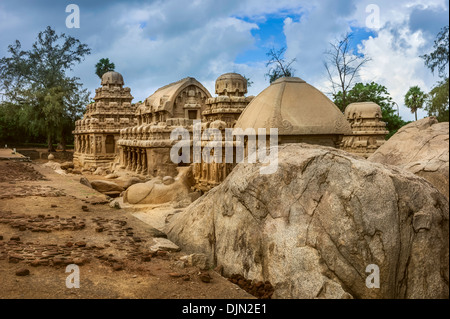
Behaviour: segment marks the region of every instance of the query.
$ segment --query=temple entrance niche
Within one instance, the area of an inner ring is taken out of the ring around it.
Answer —
[[[115,140],[113,135],[108,135],[107,134],[105,143],[106,147],[106,153],[115,153]]]
[[[198,118],[198,111],[196,110],[188,110],[188,117],[190,120],[194,120]]]

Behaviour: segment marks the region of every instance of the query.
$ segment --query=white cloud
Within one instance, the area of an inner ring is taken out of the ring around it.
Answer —
[[[328,86],[323,61],[323,54],[329,43],[354,27],[364,27],[367,16],[365,9],[373,0],[358,1],[354,0],[341,1],[329,0],[312,1],[302,0],[230,0],[224,1],[202,0],[189,1],[182,0],[146,1],[136,0],[128,2],[115,1],[99,4],[91,1],[79,0],[81,12],[81,29],[69,30],[64,27],[65,16],[64,5],[42,0],[39,5],[30,0],[27,7],[16,6],[12,0],[5,0],[0,7],[0,48],[4,49],[17,38],[26,45],[47,25],[55,26],[58,32],[66,32],[78,38],[92,48],[92,54],[73,71],[92,92],[101,83],[94,72],[94,65],[100,58],[107,57],[116,64],[116,69],[124,75],[126,85],[131,88],[136,101],[144,99],[161,86],[187,76],[194,76],[213,92],[215,78],[226,72],[237,72],[249,76],[254,83],[248,94],[256,95],[269,84],[264,77],[267,69],[263,60],[244,64],[235,63],[236,58],[248,49],[267,50],[251,31],[271,17],[283,17],[288,59],[296,58],[296,74],[323,91]],[[448,0],[409,0],[393,1],[381,0],[375,2],[379,5],[382,27],[377,36],[364,42],[360,51],[371,56],[373,60],[361,74],[364,81],[375,80],[386,86],[399,104],[403,104],[403,97],[409,86],[418,84],[425,90],[430,89],[436,81],[418,56],[424,53],[426,48],[430,48],[433,39],[421,32],[419,20],[414,21],[415,31],[409,29],[409,19],[413,11],[422,8],[448,13]],[[410,120],[412,115],[402,108],[402,114]]]
[[[393,98],[400,106],[400,115],[406,120],[413,120],[414,117],[409,110],[404,105],[404,97],[406,93],[411,86],[417,85],[426,92],[430,90],[432,85],[437,79],[433,77],[429,70],[425,67],[423,59],[419,57],[421,53],[422,46],[426,43],[421,31],[412,33],[405,27],[397,30],[396,35],[389,29],[383,29],[376,38],[371,38],[363,42],[361,52],[373,58],[362,71],[361,76],[362,80],[366,82],[374,81],[380,84],[385,85]],[[422,117],[426,116],[425,111],[419,111],[418,116]]]

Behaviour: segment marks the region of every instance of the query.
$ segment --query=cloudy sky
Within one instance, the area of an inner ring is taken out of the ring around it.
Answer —
[[[7,47],[17,39],[21,41],[24,48],[29,48],[39,32],[49,24],[59,33],[63,32],[76,37],[92,49],[92,54],[72,71],[92,93],[101,84],[95,73],[95,64],[101,58],[107,57],[116,64],[116,71],[123,74],[126,85],[130,87],[136,101],[143,100],[150,95],[159,87],[188,76],[195,77],[214,95],[214,81],[222,73],[237,72],[251,78],[254,83],[249,90],[249,95],[256,95],[269,85],[264,75],[267,71],[265,53],[271,48],[287,47],[286,59],[297,59],[293,65],[296,75],[325,92],[329,92],[330,88],[323,62],[330,43],[347,32],[354,32],[354,46],[357,53],[372,59],[361,72],[360,80],[364,82],[375,81],[386,86],[396,102],[400,105],[400,115],[407,120],[413,120],[413,115],[403,105],[403,98],[410,86],[418,85],[425,91],[429,91],[438,79],[425,67],[420,55],[430,52],[436,35],[443,26],[448,25],[449,4],[448,0],[279,0],[174,0],[152,1],[133,0],[129,1],[59,0],[0,0],[0,56],[7,56]],[[80,7],[80,28],[66,28],[66,6],[72,3]],[[379,23],[372,19],[379,8]],[[425,112],[419,112],[419,118],[426,116]]]

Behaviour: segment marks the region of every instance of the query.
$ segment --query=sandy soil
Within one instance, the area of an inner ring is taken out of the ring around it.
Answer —
[[[26,163],[10,161],[0,161],[0,281],[1,285],[0,298],[201,298],[254,298],[212,270],[208,271],[212,278],[211,283],[204,283],[200,278],[200,270],[194,267],[180,267],[179,258],[186,254],[181,251],[155,254],[148,251],[148,246],[152,241],[150,226],[135,217],[125,209],[114,209],[109,206],[103,195],[79,183],[80,176],[65,176],[57,174],[49,168],[42,167],[39,163]],[[80,271],[80,288],[66,288],[66,264],[78,263]],[[24,276],[17,276],[16,271],[26,268],[31,274]]]

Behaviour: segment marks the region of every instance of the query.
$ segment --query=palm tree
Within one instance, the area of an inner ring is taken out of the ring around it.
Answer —
[[[107,72],[116,70],[115,69],[115,64],[111,62],[110,62],[108,58],[103,58],[99,60],[99,61],[96,65],[96,73],[99,77],[101,80],[102,76]]]
[[[427,96],[419,87],[420,86],[412,86],[414,87],[410,87],[409,91],[406,93],[405,98],[405,104],[411,111],[411,112],[415,114],[415,119],[417,122],[417,110],[422,108]]]

